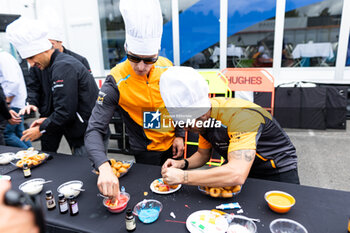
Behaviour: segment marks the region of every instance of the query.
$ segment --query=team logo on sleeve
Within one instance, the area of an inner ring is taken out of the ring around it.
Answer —
[[[158,109],[155,113],[155,111],[147,111],[143,112],[143,128],[148,129],[160,129],[161,127],[161,114]]]
[[[97,104],[102,105],[103,105],[103,102],[104,98],[106,95],[104,92],[100,91],[99,92],[97,100]]]

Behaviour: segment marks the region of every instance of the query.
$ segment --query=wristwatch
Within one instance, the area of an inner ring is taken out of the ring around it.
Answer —
[[[183,170],[187,170],[187,169],[189,165],[189,163],[187,159],[183,159],[185,163],[185,165],[183,169]]]

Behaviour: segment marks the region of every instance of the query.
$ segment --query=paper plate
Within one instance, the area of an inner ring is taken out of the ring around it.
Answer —
[[[179,190],[182,186],[180,183],[176,189],[171,189],[171,187],[169,191],[162,192],[155,189],[153,184],[157,181],[163,182],[163,178],[160,178],[155,180],[150,184],[150,190],[151,188],[152,192],[159,194],[170,194],[175,192]]]
[[[186,222],[186,226],[189,232],[194,233],[225,233],[227,230],[229,225],[225,217],[215,212],[208,210],[201,210],[191,214],[187,219]]]

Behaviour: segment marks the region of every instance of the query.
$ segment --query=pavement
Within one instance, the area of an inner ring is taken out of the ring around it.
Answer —
[[[349,126],[347,130],[311,130],[289,129],[285,129],[291,140],[297,149],[299,177],[302,185],[346,191],[350,191],[350,154],[348,154],[350,150],[350,120],[347,123]],[[123,160],[134,160],[134,156],[121,154],[109,153],[108,157]],[[58,153],[71,154],[68,144],[64,138],[61,142]],[[40,149],[40,142],[38,141],[32,143],[35,148]],[[35,119],[26,119],[28,124]],[[109,142],[115,147],[115,142]]]

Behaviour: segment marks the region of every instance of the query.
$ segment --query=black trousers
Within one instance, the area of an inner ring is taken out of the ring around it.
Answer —
[[[271,175],[253,175],[249,174],[248,178],[254,178],[267,180],[283,182],[296,184],[300,184],[297,168],[289,171],[277,174]]]
[[[156,165],[160,166],[164,164],[165,161],[173,156],[172,151],[172,146],[166,151],[133,151],[135,157],[136,163],[141,163],[145,164]]]
[[[8,122],[6,121],[8,120],[0,120],[0,145],[5,145],[4,136],[4,131]]]
[[[57,130],[54,132],[46,132],[42,135],[40,139],[41,141],[41,147],[42,151],[51,152],[52,152],[56,153],[59,147],[61,140],[63,136],[63,130]],[[70,143],[68,142],[70,147],[71,147]]]

